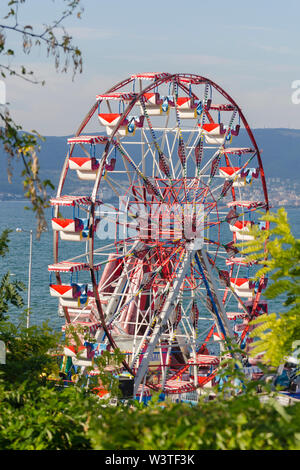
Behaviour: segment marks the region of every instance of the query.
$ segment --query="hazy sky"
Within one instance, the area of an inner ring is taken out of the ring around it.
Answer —
[[[25,63],[35,71],[38,78],[46,80],[46,86],[33,85],[17,79],[6,78],[7,100],[11,105],[13,116],[27,130],[35,129],[45,135],[65,135],[74,133],[86,113],[94,101],[95,96],[133,73],[155,71],[198,73],[215,81],[230,94],[242,108],[252,127],[281,127],[300,128],[300,105],[292,102],[292,82],[300,79],[300,0],[262,0],[240,1],[166,0],[145,1],[141,0],[82,0],[84,12],[80,20],[75,17],[66,22],[67,29],[83,53],[83,73],[75,77],[72,83],[72,73],[56,74],[52,58],[46,59],[44,50],[33,52],[26,57],[21,51],[13,61],[12,65]],[[20,22],[37,26],[56,18],[59,13],[62,2],[58,0],[27,0],[20,12]],[[6,0],[1,0],[0,17],[4,16]],[[17,48],[17,37],[9,35],[12,47]]]

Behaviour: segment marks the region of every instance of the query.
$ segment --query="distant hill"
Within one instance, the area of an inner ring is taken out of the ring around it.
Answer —
[[[300,130],[279,128],[280,129],[268,128],[262,129],[254,129],[253,132],[259,148],[262,150],[262,158],[266,177],[277,177],[284,178],[299,179],[300,171]],[[39,154],[39,158],[42,178],[50,178],[54,185],[57,185],[60,173],[68,148],[67,141],[67,137],[47,136],[46,141],[41,143],[41,150]],[[6,168],[7,164],[7,159],[3,149],[0,149],[0,193],[23,194],[22,181],[20,174],[22,170],[22,162],[16,161],[14,165],[14,175],[12,184],[8,184]],[[234,146],[242,146],[249,145],[249,141],[244,128],[234,140]]]
[[[42,178],[49,178],[53,183],[56,186],[59,180],[59,178],[64,159],[68,150],[67,140],[68,136],[59,137],[53,136],[47,136],[45,142],[40,142],[41,150],[39,156],[40,171]],[[23,169],[22,162],[17,159],[13,161],[13,177],[12,184],[9,184],[7,180],[7,156],[1,147],[0,150],[0,192],[4,193],[23,194],[21,173]]]
[[[262,128],[264,129],[254,129],[253,132],[255,139],[260,150],[266,177],[274,177],[299,179],[300,171],[300,129]],[[234,145],[246,145],[245,132],[243,129],[239,136],[235,140]]]

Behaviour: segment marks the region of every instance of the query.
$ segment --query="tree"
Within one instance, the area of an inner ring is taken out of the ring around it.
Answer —
[[[265,292],[265,296],[270,299],[280,299],[286,311],[262,315],[251,323],[256,326],[252,334],[257,340],[253,349],[253,355],[265,352],[262,361],[272,366],[277,367],[285,361],[294,351],[296,346],[295,342],[300,339],[300,239],[294,239],[285,209],[281,208],[275,213],[268,213],[260,218],[275,225],[270,230],[260,230],[256,228],[252,231],[256,239],[244,243],[243,253],[247,255],[249,260],[256,260],[261,267],[255,275],[258,280],[260,276],[270,274],[270,278],[273,282],[268,287]],[[265,257],[265,245],[267,248],[268,258]]]
[[[32,83],[44,85],[44,81],[36,78],[33,70],[29,70],[23,65],[16,67],[10,64],[15,55],[15,51],[10,44],[8,33],[14,34],[21,41],[21,48],[26,55],[30,54],[33,49],[45,47],[46,56],[54,58],[55,70],[66,73],[71,65],[73,69],[73,79],[77,72],[82,72],[82,57],[80,49],[72,43],[72,38],[67,32],[64,26],[64,21],[69,17],[75,14],[80,18],[83,10],[80,4],[80,0],[62,0],[64,8],[60,15],[51,23],[45,24],[41,27],[23,24],[20,19],[22,7],[26,4],[26,0],[10,0],[7,5],[7,12],[0,24],[0,53],[2,60],[0,64],[0,73],[3,78],[14,76]],[[10,113],[9,106],[0,107],[0,140],[8,157],[8,180],[11,181],[13,166],[13,162],[15,158],[21,159],[24,168],[22,173],[25,197],[31,202],[31,208],[35,212],[37,220],[37,236],[39,237],[46,225],[44,210],[47,206],[47,188],[54,188],[49,179],[41,180],[39,173],[38,153],[39,149],[39,139],[43,140],[38,131],[24,132],[20,124],[15,123]]]
[[[64,388],[62,380],[51,381],[47,379],[53,374],[58,375],[59,368],[53,352],[59,347],[60,339],[59,335],[46,324],[26,328],[22,321],[18,325],[5,321],[0,322],[0,339],[5,342],[7,348],[6,365],[0,365],[0,449],[15,450],[75,450],[91,449],[90,439],[86,434],[91,413],[97,413],[96,396],[85,392],[84,388],[77,387],[76,385]]]
[[[231,399],[218,397],[210,402],[200,398],[199,404],[193,406],[183,403],[154,403],[147,406],[118,407],[114,409],[108,407],[102,408],[97,418],[92,418],[89,431],[93,448],[97,450],[117,450],[121,451],[136,450],[286,450],[300,449],[299,430],[300,404],[285,409],[276,401],[272,399],[264,404],[257,393],[247,392]]]
[[[21,386],[25,388],[35,389],[42,385],[45,377],[58,372],[58,367],[55,355],[53,353],[61,348],[59,347],[61,335],[48,326],[46,322],[39,326],[35,325],[28,328],[27,329],[25,319],[22,314],[18,321],[13,323],[7,320],[0,322],[0,339],[5,343],[7,351],[6,356],[6,364],[0,367],[0,379],[4,387],[9,390]]]
[[[4,389],[0,382],[0,450],[84,450],[92,448],[88,432],[91,414],[96,414],[97,410],[95,396],[89,396],[82,390],[75,388],[70,388],[62,390],[42,386],[25,390],[19,387],[8,391]]]

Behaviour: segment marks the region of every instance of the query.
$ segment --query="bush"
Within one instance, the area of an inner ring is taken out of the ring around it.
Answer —
[[[40,385],[40,387],[31,389],[19,387],[15,390],[8,391],[0,386],[0,449],[13,450],[78,450],[91,449],[90,439],[87,435],[87,431],[94,400],[83,392],[74,387],[59,391],[55,388],[51,388]]]
[[[117,449],[122,450],[272,450],[288,450],[300,449],[300,403],[285,409],[274,398],[264,405],[256,394],[247,393],[230,399],[216,399],[212,401],[201,401],[196,407],[181,403],[177,404],[156,404],[149,407],[116,408],[112,409],[108,407],[101,410],[101,420],[94,421],[89,432],[94,449],[103,450]]]

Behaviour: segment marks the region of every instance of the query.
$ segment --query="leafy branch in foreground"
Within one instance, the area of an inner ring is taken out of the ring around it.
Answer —
[[[19,385],[25,386],[27,384],[30,390],[36,387],[42,386],[42,381],[41,377],[47,376],[57,371],[57,364],[54,355],[50,352],[57,350],[61,335],[53,331],[45,321],[41,326],[34,325],[27,328],[25,319],[21,318],[18,324],[12,323],[8,321],[0,321],[0,338],[6,345],[7,350],[6,357],[6,364],[0,367],[0,380],[6,388],[15,387]]]
[[[15,56],[15,52],[7,42],[7,33],[12,33],[21,38],[23,51],[27,56],[31,52],[33,47],[38,47],[45,46],[47,56],[53,56],[56,70],[63,72],[67,72],[71,60],[73,67],[73,78],[77,72],[82,72],[82,57],[80,49],[72,43],[72,37],[65,29],[63,23],[66,19],[76,13],[79,19],[83,10],[80,7],[80,0],[64,0],[65,8],[60,14],[52,23],[46,24],[39,28],[28,24],[24,25],[20,24],[19,11],[21,5],[26,3],[26,0],[10,0],[7,5],[9,9],[7,13],[2,20],[0,27],[0,54],[9,59],[8,66],[0,62],[0,72],[4,79],[7,75],[16,76],[32,83],[46,83],[35,78],[33,70],[27,70],[25,66],[21,65],[19,71],[11,67],[10,62],[11,58]],[[61,53],[64,58],[64,62],[61,67]]]
[[[15,37],[20,39],[20,48],[27,56],[35,47],[40,49],[43,44],[46,48],[46,56],[54,58],[55,69],[60,72],[67,72],[69,68],[73,66],[73,80],[76,73],[82,71],[82,57],[80,49],[72,43],[72,36],[68,34],[64,26],[64,20],[75,14],[80,19],[82,11],[80,0],[63,0],[64,10],[50,23],[38,26],[26,25],[20,23],[20,9],[27,0],[10,0],[7,4],[7,13],[2,19],[0,26],[0,74],[3,78],[14,76],[32,83],[44,85],[45,82],[34,77],[34,72],[21,65],[19,70],[12,66],[12,61],[15,57],[15,51],[10,44],[14,44]],[[22,132],[22,125],[16,124],[11,116],[8,105],[0,107],[0,142],[8,158],[7,170],[8,174],[8,181],[11,182],[13,165],[13,159],[17,158],[22,161],[24,169],[22,173],[25,197],[29,200],[37,219],[37,238],[46,227],[46,220],[44,214],[48,199],[47,192],[48,187],[55,189],[48,179],[42,180],[39,175],[39,164],[37,154],[39,150],[38,139],[44,140],[35,130],[28,133]]]
[[[98,346],[95,342],[95,338],[91,336],[87,327],[79,325],[68,324],[65,329],[65,346],[71,346],[76,354],[76,358],[80,360],[81,359],[80,352],[82,352],[82,345],[85,345],[87,353],[87,357],[92,357],[91,365],[86,367],[86,371],[92,371],[97,369],[97,375],[93,379],[89,377],[89,388],[93,389],[96,394],[98,390],[106,391],[112,399],[113,398],[120,396],[118,375],[122,367],[123,355],[117,347],[114,351],[102,350],[100,354],[94,354],[94,346]],[[87,379],[83,377],[76,384],[87,384]]]
[[[21,450],[40,450],[44,449],[55,450],[85,449],[90,447],[90,443],[86,433],[90,414],[98,412],[94,405],[98,405],[96,396],[86,394],[83,388],[75,387],[65,388],[45,379],[53,374],[58,374],[58,367],[56,359],[52,352],[56,350],[60,340],[60,335],[49,327],[46,323],[40,326],[34,326],[26,327],[26,322],[21,319],[18,325],[7,321],[0,321],[0,338],[6,345],[6,364],[0,366],[0,449]]]
[[[16,306],[17,308],[21,308],[24,304],[23,298],[20,293],[25,289],[25,285],[21,281],[15,280],[12,283],[10,280],[10,273],[9,271],[5,274],[4,274],[0,281],[0,320],[4,318],[9,308],[9,304]]]
[[[4,229],[0,236],[0,256],[3,257],[8,253],[9,249],[9,244],[8,246],[9,241],[8,236],[11,231],[10,229]]]
[[[16,158],[21,160],[23,164],[23,172],[22,170],[24,194],[31,204],[31,207],[37,218],[37,234],[38,238],[47,225],[44,213],[44,209],[48,206],[48,201],[47,188],[55,189],[48,179],[42,181],[39,175],[39,163],[37,153],[40,149],[37,139],[44,140],[35,130],[30,133],[21,132],[21,126],[17,125],[12,119],[7,108],[3,111],[0,110],[0,123],[1,121],[5,124],[0,130],[0,140],[7,156],[7,170],[9,183],[11,182],[13,170],[13,160]]]
[[[286,307],[286,311],[273,313],[261,316],[251,323],[256,326],[251,335],[256,338],[252,352],[254,355],[264,352],[263,361],[275,367],[286,361],[287,356],[291,355],[295,349],[296,341],[300,339],[300,240],[293,237],[285,209],[281,208],[275,213],[268,213],[260,218],[269,222],[275,226],[267,230],[253,229],[255,240],[244,243],[242,253],[248,255],[246,259],[255,260],[262,266],[255,275],[258,280],[262,275],[270,274],[270,278],[273,282],[268,287],[265,292],[265,296],[270,299],[283,298],[282,305]],[[268,258],[264,255],[267,248]]]

